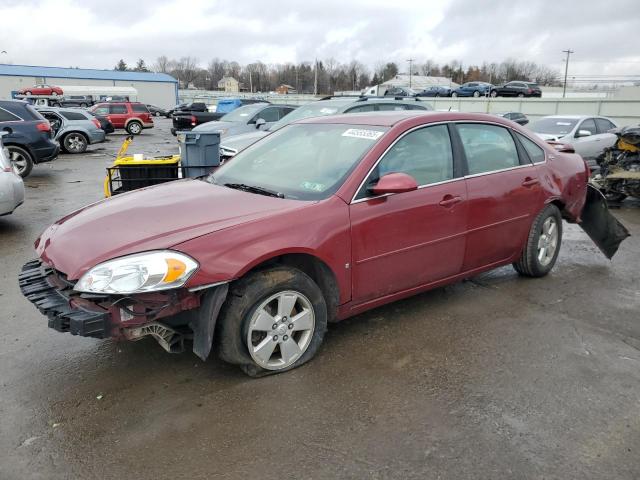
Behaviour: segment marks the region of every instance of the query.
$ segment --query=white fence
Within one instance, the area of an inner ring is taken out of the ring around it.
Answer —
[[[437,98],[423,98],[437,110],[447,110],[480,113],[497,113],[511,111],[523,113],[532,120],[549,115],[563,114],[568,115],[577,114],[605,116],[611,118],[619,126],[640,124],[640,99],[623,100],[604,98],[476,98],[460,98],[441,97]],[[185,102],[202,101],[210,105],[216,104],[218,99],[224,97],[259,98],[275,103],[282,103],[300,105],[320,99],[323,95],[294,94],[288,95],[249,93],[233,93],[190,90],[180,90],[180,100]]]
[[[495,113],[513,111],[523,113],[532,120],[549,115],[571,115],[575,114],[598,115],[609,117],[620,126],[640,123],[640,100],[589,99],[559,98],[561,99],[533,98],[456,98],[441,97],[428,100],[436,110],[452,110],[464,112],[487,113]]]

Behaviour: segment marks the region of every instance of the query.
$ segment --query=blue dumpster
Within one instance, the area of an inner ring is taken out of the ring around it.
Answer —
[[[220,132],[206,132],[178,131],[177,137],[180,147],[181,165],[183,172],[183,177],[199,177],[211,173],[212,169],[220,165],[219,151],[220,137]]]

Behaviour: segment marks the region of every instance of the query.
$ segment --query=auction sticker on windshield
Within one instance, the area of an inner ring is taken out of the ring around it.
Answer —
[[[382,136],[384,132],[374,130],[360,129],[353,129],[353,128],[345,131],[341,136],[348,137],[361,138],[373,140],[376,140]]]

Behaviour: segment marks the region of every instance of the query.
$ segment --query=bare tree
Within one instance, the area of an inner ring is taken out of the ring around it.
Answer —
[[[169,71],[169,60],[167,56],[162,55],[157,58],[156,61],[152,67],[153,71],[160,73],[168,73]]]

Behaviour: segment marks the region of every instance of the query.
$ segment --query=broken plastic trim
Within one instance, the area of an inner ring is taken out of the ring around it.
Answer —
[[[184,336],[172,329],[158,322],[153,322],[142,326],[129,328],[125,330],[125,336],[128,340],[137,341],[147,336],[153,336],[163,349],[170,353],[180,353],[184,351]]]
[[[631,235],[626,227],[615,218],[609,211],[606,198],[596,187],[588,184],[587,188],[586,201],[582,212],[580,225],[607,258],[610,259],[614,256],[623,240]]]

